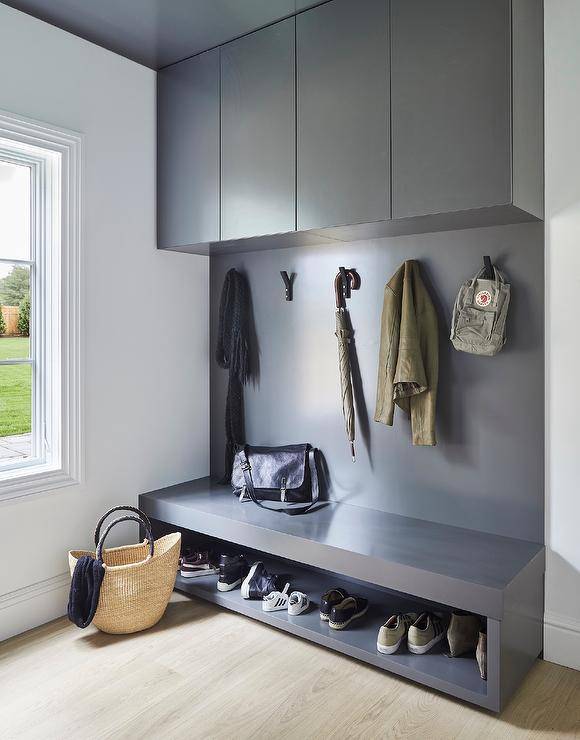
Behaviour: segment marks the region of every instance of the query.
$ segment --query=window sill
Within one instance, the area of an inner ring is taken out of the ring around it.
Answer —
[[[80,479],[62,468],[56,468],[48,464],[39,464],[37,465],[24,467],[3,472],[0,472],[0,501],[11,500],[41,493],[50,490],[80,484]]]

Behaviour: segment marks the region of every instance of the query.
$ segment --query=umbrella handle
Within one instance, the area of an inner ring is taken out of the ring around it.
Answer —
[[[358,290],[360,287],[361,281],[360,277],[354,268],[350,268],[346,271],[344,267],[340,267],[334,281],[335,299],[336,307],[337,309],[346,307],[345,301],[347,297],[350,297],[350,290]]]

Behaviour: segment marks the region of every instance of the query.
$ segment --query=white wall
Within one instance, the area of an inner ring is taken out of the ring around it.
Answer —
[[[0,504],[0,639],[65,613],[68,588],[66,550],[88,545],[97,515],[118,502],[135,502],[137,493],[208,474],[208,258],[156,251],[155,238],[155,72],[0,4],[0,108],[84,133],[83,292],[84,429],[85,479],[83,485]]]
[[[578,321],[580,286],[580,2],[576,0],[545,0],[545,43],[546,115],[545,126],[546,196],[547,320],[546,324],[547,370],[547,476],[546,538],[547,544],[545,658],[580,670],[580,325]]]

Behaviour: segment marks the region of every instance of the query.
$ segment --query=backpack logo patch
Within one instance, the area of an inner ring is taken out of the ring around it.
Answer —
[[[492,297],[490,292],[486,290],[482,290],[477,293],[475,297],[475,301],[478,306],[483,307],[488,306],[491,302]]]

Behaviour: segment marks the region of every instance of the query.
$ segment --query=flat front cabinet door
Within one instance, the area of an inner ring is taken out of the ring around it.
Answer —
[[[189,245],[219,240],[219,50],[215,49],[158,72],[158,246],[162,248]]]
[[[297,153],[297,228],[301,230],[313,228],[382,220],[390,217],[389,146],[389,85],[388,0],[335,0],[297,15],[297,118],[298,122]]]
[[[511,202],[510,123],[510,1],[505,0],[391,0],[392,80],[391,95],[392,117],[392,160],[393,218],[492,206]]]
[[[223,240],[295,231],[295,19],[291,18],[227,44],[221,47],[221,236]]]

